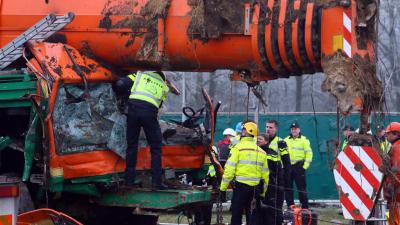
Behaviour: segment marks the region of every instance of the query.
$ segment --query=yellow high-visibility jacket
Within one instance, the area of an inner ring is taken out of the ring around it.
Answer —
[[[310,142],[305,136],[301,135],[297,138],[293,138],[292,136],[289,136],[284,139],[287,142],[291,163],[293,165],[300,161],[304,161],[303,169],[308,169],[312,161],[313,155],[312,148],[311,150]]]
[[[284,140],[277,136],[275,136],[271,141],[269,145],[269,148],[276,152],[276,154],[268,154],[267,158],[272,161],[276,162],[281,161],[282,156],[289,154],[288,150],[285,148],[279,148],[278,146],[278,142]]]
[[[269,179],[269,172],[266,153],[262,149],[256,145],[254,137],[242,137],[236,145],[232,147],[230,156],[227,161],[225,165],[223,177],[221,183],[220,190],[225,192],[229,185],[232,180],[249,185],[250,186],[255,186],[259,184],[261,180],[264,180],[264,193],[261,193],[262,196],[265,196]]]
[[[384,139],[386,140],[380,142],[380,147],[383,153],[388,154],[391,148],[391,144],[388,140]]]
[[[211,164],[208,169],[207,175],[209,175],[211,177],[215,177],[216,176],[216,172],[214,167],[215,166]]]
[[[165,82],[159,74],[153,72],[147,71],[149,72],[138,72],[135,77],[133,74],[127,75],[133,82],[129,99],[135,99],[144,101],[150,103],[158,108],[160,107],[162,102],[166,99],[169,89]]]

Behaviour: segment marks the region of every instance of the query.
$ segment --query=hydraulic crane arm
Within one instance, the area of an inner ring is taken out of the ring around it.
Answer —
[[[21,0],[6,0],[2,2],[1,15],[1,26],[0,45],[4,45],[49,13],[61,14],[71,12],[75,13],[75,20],[66,27],[63,31],[52,37],[50,41],[65,42],[91,57],[124,69],[155,69],[185,71],[213,71],[217,69],[231,69],[234,73],[232,79],[240,79],[250,83],[323,71],[327,76],[322,88],[337,97],[340,109],[344,113],[365,108],[367,112],[379,106],[382,90],[375,74],[375,14],[377,7],[375,0],[267,0],[261,1],[239,0],[223,0],[218,2],[206,0],[130,0],[126,1],[108,0],[70,2],[34,0],[28,2]]]

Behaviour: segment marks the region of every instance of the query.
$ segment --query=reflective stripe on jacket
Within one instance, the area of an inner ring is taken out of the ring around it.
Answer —
[[[255,186],[259,184],[260,180],[264,180],[264,195],[267,188],[269,176],[269,172],[266,153],[259,147],[256,144],[253,137],[242,137],[239,142],[231,150],[231,154],[225,165],[223,177],[221,183],[220,190],[225,191],[232,180],[249,185],[250,186]]]
[[[305,136],[301,135],[297,138],[294,138],[290,136],[286,137],[285,140],[288,146],[288,147],[291,163],[293,165],[300,161],[304,161],[303,169],[307,169],[312,161],[313,154],[312,150],[310,146],[310,142]]]
[[[127,77],[132,80],[133,84],[134,83],[136,79],[136,75],[134,72],[133,74],[129,74]]]
[[[144,101],[150,103],[159,108],[161,104],[166,98],[169,89],[168,87],[159,74],[152,72],[137,72],[135,79],[132,75],[127,76],[132,80],[134,79],[134,83],[131,89],[131,93],[128,99],[135,99]]]

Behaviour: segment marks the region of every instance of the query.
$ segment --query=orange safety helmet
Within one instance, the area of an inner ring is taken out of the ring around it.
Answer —
[[[386,133],[393,132],[398,132],[400,135],[400,122],[393,122],[391,123],[387,126],[385,133],[386,131]]]

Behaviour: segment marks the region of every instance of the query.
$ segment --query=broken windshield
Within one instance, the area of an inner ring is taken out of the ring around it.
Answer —
[[[84,86],[80,85],[64,85],[59,89],[53,115],[53,124],[56,148],[57,154],[63,154],[83,152],[98,150],[111,150],[125,159],[125,152],[127,144],[126,139],[126,115],[120,112],[115,94],[110,83],[93,83],[89,85],[89,96],[85,96]],[[163,136],[163,145],[201,145],[201,137],[195,129],[188,128],[172,123],[166,121],[160,120],[160,124]],[[139,148],[148,146],[142,130],[139,140]]]

